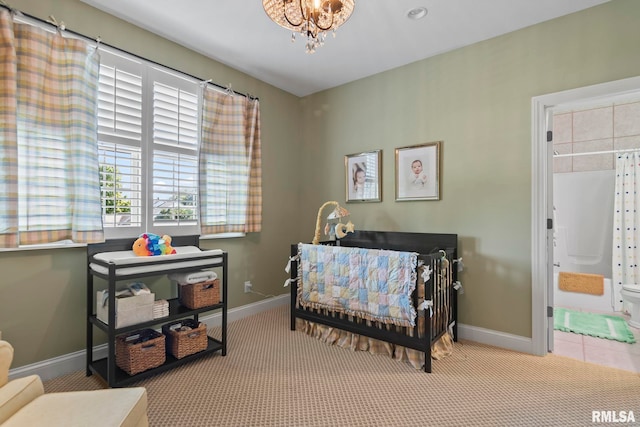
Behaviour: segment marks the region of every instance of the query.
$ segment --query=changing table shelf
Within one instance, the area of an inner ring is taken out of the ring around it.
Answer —
[[[132,376],[127,373],[116,366],[114,374],[115,378],[115,384],[118,386],[126,386],[140,380],[174,368],[178,366],[208,354],[214,353],[222,350],[223,344],[218,340],[208,337],[208,344],[206,349],[200,352],[177,359],[167,353],[167,358],[165,363],[159,367],[142,372]],[[102,358],[93,362],[90,367],[91,371],[104,379],[108,377],[109,362],[107,358]]]
[[[197,309],[190,309],[180,304],[177,298],[167,299],[169,306],[169,315],[164,317],[158,318],[145,322],[118,328],[114,328],[116,335],[118,335],[139,329],[151,327],[160,323],[167,323],[173,320],[184,318],[205,312],[223,308],[223,303],[218,304]],[[96,315],[90,315],[89,320],[94,326],[106,332],[109,332],[109,325],[98,319]]]
[[[135,259],[126,259],[119,262],[106,259],[105,254],[130,250],[134,239],[114,239],[104,243],[87,245],[87,322],[86,375],[98,374],[111,387],[120,387],[178,366],[194,359],[220,351],[222,356],[226,356],[227,310],[227,253],[219,250],[199,250],[199,236],[178,236],[172,239],[172,247],[190,247],[194,253],[183,254],[141,258],[139,262]],[[115,328],[115,302],[116,286],[118,282],[147,277],[165,275],[170,273],[213,268],[221,269],[220,303],[195,309],[181,305],[178,298],[167,299],[169,306],[169,315],[164,317],[122,327]],[[209,336],[206,349],[191,355],[178,359],[167,353],[165,363],[158,367],[131,376],[116,365],[115,348],[116,336],[144,328],[160,329],[160,325],[176,320],[190,318],[197,322],[200,313],[220,311],[222,319],[220,340]],[[107,281],[108,299],[108,323],[99,320],[95,312],[96,290],[93,285],[95,276]],[[93,353],[94,333],[96,329],[107,333],[107,356],[96,360]]]

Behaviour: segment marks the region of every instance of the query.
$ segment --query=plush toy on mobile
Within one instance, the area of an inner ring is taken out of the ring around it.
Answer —
[[[133,244],[132,249],[135,255],[140,256],[157,256],[162,255],[175,254],[176,250],[171,245],[171,237],[167,235],[163,235],[162,237],[152,233],[143,233],[139,237]]]

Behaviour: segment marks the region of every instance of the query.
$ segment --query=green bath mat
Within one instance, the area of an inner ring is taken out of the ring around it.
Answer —
[[[554,329],[566,332],[570,332],[629,343],[635,343],[636,341],[626,322],[623,318],[615,316],[576,311],[562,308],[554,308]]]

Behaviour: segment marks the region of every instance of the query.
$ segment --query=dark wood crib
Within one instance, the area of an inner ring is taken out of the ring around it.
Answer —
[[[418,260],[437,272],[447,269],[448,274],[431,274],[429,279],[424,283],[424,299],[433,301],[432,309],[425,307],[422,312],[426,321],[416,322],[414,327],[390,327],[379,322],[372,322],[357,317],[323,309],[305,308],[298,302],[298,284],[296,280],[298,273],[298,244],[291,244],[291,330],[296,330],[296,318],[313,322],[423,352],[425,357],[424,371],[432,373],[432,364],[431,351],[432,345],[450,329],[453,335],[453,339],[457,342],[457,293],[456,289],[457,275],[457,235],[453,234],[365,231],[356,231],[335,242],[323,242],[323,244],[370,249],[382,249],[418,253]],[[418,285],[412,295],[413,306],[419,314]]]

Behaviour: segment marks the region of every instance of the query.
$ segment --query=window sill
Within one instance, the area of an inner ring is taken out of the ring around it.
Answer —
[[[7,252],[17,252],[39,250],[64,249],[71,248],[83,248],[87,246],[86,244],[78,243],[74,243],[70,241],[63,241],[65,242],[30,245],[21,246],[17,248],[0,248],[0,253]],[[237,233],[224,233],[213,235],[204,235],[200,237],[200,240],[213,240],[233,238],[246,237],[246,233],[235,232]],[[133,241],[137,237],[131,237]]]
[[[74,243],[70,241],[63,242],[42,244],[28,245],[20,246],[17,248],[0,248],[0,253],[5,252],[19,252],[23,251],[44,250],[57,249],[78,248],[82,248],[86,247],[86,244],[78,243]]]
[[[200,240],[214,240],[221,239],[234,238],[245,237],[246,235],[245,233],[239,232],[234,232],[232,233],[224,233],[212,235],[204,235],[200,236]]]

